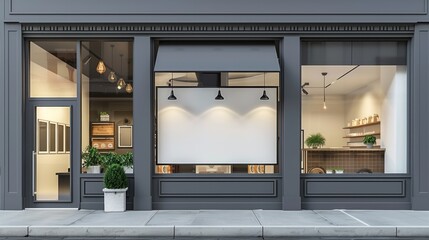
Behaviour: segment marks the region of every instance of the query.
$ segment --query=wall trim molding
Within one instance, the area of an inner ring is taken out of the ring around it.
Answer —
[[[101,33],[164,33],[193,32],[216,33],[223,33],[227,32],[234,33],[288,33],[312,33],[316,32],[331,33],[352,33],[356,32],[363,33],[414,33],[414,24],[244,24],[155,24],[116,24],[106,23],[104,24],[23,24],[22,29],[23,33],[42,33],[46,32],[67,33],[92,33],[96,32]]]

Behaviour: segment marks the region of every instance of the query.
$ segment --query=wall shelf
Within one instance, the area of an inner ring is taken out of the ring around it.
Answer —
[[[359,125],[353,126],[343,127],[343,129],[351,129],[363,127],[367,126],[376,125],[382,123],[379,121],[377,122],[370,123]]]
[[[345,136],[342,138],[359,138],[371,135],[379,135],[382,133],[377,132],[379,133],[370,133],[357,136]]]

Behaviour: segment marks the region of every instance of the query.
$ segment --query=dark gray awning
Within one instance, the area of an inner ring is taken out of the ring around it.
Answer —
[[[266,44],[247,44],[242,45],[228,44],[160,44],[157,55],[154,72],[184,72],[188,71],[209,72],[232,72],[236,71],[241,72],[275,72],[280,71],[279,63],[275,47],[274,45]]]

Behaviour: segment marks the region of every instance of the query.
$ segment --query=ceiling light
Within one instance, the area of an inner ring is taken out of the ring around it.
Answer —
[[[125,91],[128,93],[132,93],[133,89],[132,85],[129,83],[126,85]]]
[[[264,87],[263,94],[260,98],[260,100],[269,100],[269,98],[266,94],[265,86],[266,76],[266,75],[264,71]]]
[[[117,85],[117,87],[119,90],[125,87],[126,85],[126,83],[122,77],[121,77],[118,82]],[[123,75],[122,66],[122,60],[123,54],[120,54],[121,60],[121,75]]]
[[[174,85],[173,81],[174,83],[173,71],[171,74],[171,92],[168,98],[166,99],[171,100],[177,100],[177,98],[174,94],[174,89],[173,91]]]
[[[116,82],[117,78],[117,77],[114,71],[113,70],[111,71],[110,72],[107,79],[108,79],[108,81],[112,83]],[[114,65],[113,63],[114,59],[113,58],[114,45],[112,43],[111,48],[112,48],[111,55],[111,59],[112,69]]]
[[[106,67],[103,61],[103,60],[100,59],[97,65],[96,70],[99,74],[103,74],[106,70]]]
[[[220,88],[219,87],[218,94],[215,98],[215,100],[224,100],[224,97],[222,96]]]
[[[323,77],[323,109],[325,110],[327,109],[326,102],[326,78],[327,72],[323,72],[321,73]]]

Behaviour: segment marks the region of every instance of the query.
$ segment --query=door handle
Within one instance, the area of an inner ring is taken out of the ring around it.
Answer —
[[[37,158],[36,153],[33,149],[32,154],[32,173],[33,177],[32,182],[32,196],[34,197],[36,193],[35,190],[35,183],[36,177],[35,166],[36,156]]]

